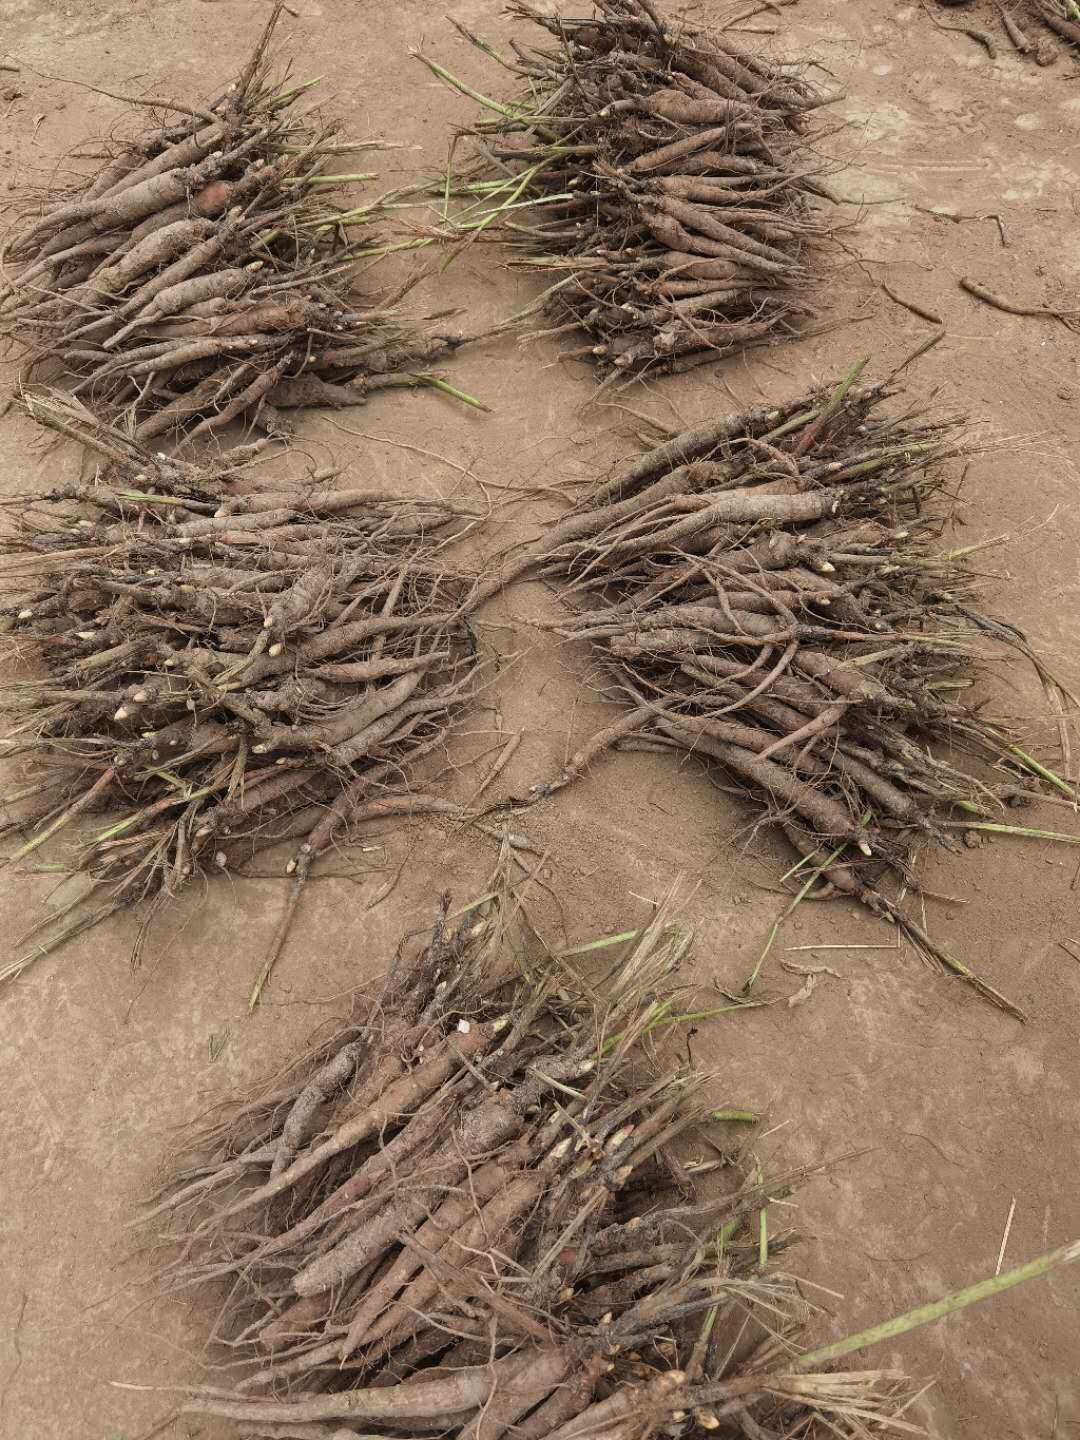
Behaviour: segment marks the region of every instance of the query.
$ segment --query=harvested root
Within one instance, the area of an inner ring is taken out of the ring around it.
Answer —
[[[371,176],[331,172],[340,155],[373,147],[373,142],[340,142],[336,124],[305,107],[309,87],[273,73],[268,48],[281,3],[277,5],[249,63],[220,99],[182,119],[145,130],[112,153],[96,175],[63,193],[33,196],[5,240],[6,271],[0,283],[0,325],[26,345],[24,378],[74,376],[76,392],[107,419],[122,416],[137,438],[208,435],[236,420],[279,434],[289,427],[283,412],[306,406],[356,406],[381,389],[439,384],[429,367],[466,338],[457,334],[422,334],[398,315],[394,297],[374,302],[351,293],[351,277],[358,256],[379,254],[379,242],[349,240],[350,230],[369,225],[384,201],[344,208],[332,198],[342,187]]]
[[[1021,55],[1034,58],[1038,65],[1053,64],[1056,48],[1050,36],[1055,36],[1069,45],[1080,47],[1080,9],[1075,0],[979,0],[963,10],[961,23],[943,22],[930,12],[940,28],[955,30],[981,45],[995,59],[997,54],[995,37],[998,33],[1007,41],[1010,48]]]
[[[229,1368],[244,1367],[233,1391],[194,1392],[185,1411],[243,1421],[254,1435],[277,1435],[279,1426],[340,1424],[394,1434],[453,1431],[465,1440],[619,1433],[654,1409],[694,1411],[693,1424],[716,1429],[722,1416],[749,1414],[770,1432],[781,1417],[811,1422],[819,1400],[781,1395],[763,1367],[780,1355],[802,1306],[792,1277],[763,1268],[760,1211],[767,1192],[756,1172],[743,1179],[734,1165],[722,1193],[707,1199],[680,1195],[663,1163],[668,1147],[711,1121],[695,1095],[698,1079],[682,1066],[643,1077],[634,1063],[644,1039],[672,1018],[671,976],[690,943],[660,910],[617,970],[603,1004],[514,918],[519,901],[500,876],[488,897],[451,922],[444,900],[430,945],[391,976],[382,999],[343,1028],[339,1045],[321,1044],[306,1082],[293,1068],[290,1089],[255,1129],[250,1105],[241,1105],[232,1137],[217,1118],[195,1147],[198,1161],[148,1213],[151,1223],[171,1222],[182,1246],[165,1279],[175,1289],[225,1282],[228,1295],[219,1333]],[[868,1376],[855,1386],[868,1413],[898,1397],[903,1387]],[[776,1234],[769,1249],[779,1255],[786,1237]]]
[[[911,850],[923,838],[949,841],[941,822],[955,812],[987,818],[1032,783],[1005,727],[965,700],[991,643],[1031,656],[1020,633],[979,613],[970,548],[949,551],[940,544],[944,463],[968,450],[959,422],[911,410],[899,418],[881,410],[889,387],[857,385],[861,364],[832,392],[703,424],[626,466],[596,497],[536,542],[491,588],[530,566],[557,578],[576,613],[553,628],[563,637],[591,642],[630,710],[532,795],[535,799],[563,786],[604,750],[633,735],[722,767],[782,829],[800,854],[798,886],[813,877],[902,926],[915,942],[997,1003],[1016,1010],[903,916],[883,885],[889,874],[912,889]]]
[[[454,504],[336,485],[331,471],[271,489],[222,494],[238,472],[154,457],[131,442],[111,460],[112,484],[95,480],[16,500],[18,518],[0,547],[5,645],[10,659],[34,665],[34,678],[3,681],[7,752],[27,767],[29,799],[3,827],[32,832],[7,858],[18,863],[77,819],[82,834],[70,866],[91,881],[82,905],[44,917],[57,933],[23,952],[1,973],[6,977],[117,906],[172,896],[194,875],[235,869],[263,847],[291,838],[303,842],[292,865],[296,896],[313,860],[348,826],[365,818],[454,808],[445,800],[408,791],[413,765],[444,738],[452,715],[470,697],[480,674],[467,620],[469,581],[442,553],[472,518]],[[69,434],[80,420],[76,406],[57,410]],[[112,816],[85,833],[93,811]],[[114,432],[92,431],[111,447]]]
[[[826,193],[817,178],[827,166],[807,132],[810,114],[825,101],[793,66],[744,49],[727,33],[660,17],[648,0],[597,0],[594,19],[571,19],[515,2],[510,12],[550,33],[549,48],[518,49],[514,69],[525,89],[465,132],[480,144],[482,159],[441,188],[472,199],[452,224],[459,235],[482,232],[528,251],[520,262],[558,277],[549,302],[554,331],[584,330],[591,343],[573,354],[593,358],[604,376],[687,369],[735,349],[791,334],[811,311],[804,299],[831,228],[814,213],[813,198]],[[445,81],[458,84],[441,66],[425,61]]]
[[[830,1369],[839,1360],[1080,1258],[1080,1245],[1066,1245],[1003,1274],[854,1335],[805,1352],[797,1328],[811,1313],[796,1281],[776,1263],[796,1237],[773,1231],[769,1202],[787,1196],[803,1171],[769,1181],[729,1156],[706,1195],[691,1153],[683,1167],[668,1147],[687,1151],[730,1111],[710,1112],[699,1097],[703,1077],[652,1048],[665,1027],[678,1022],[670,987],[691,940],[671,924],[666,901],[615,966],[603,1000],[547,951],[506,880],[505,862],[485,896],[452,918],[444,898],[430,943],[392,971],[382,995],[251,1099],[235,1105],[233,1125],[219,1112],[194,1140],[194,1164],[174,1176],[145,1218],[174,1252],[161,1280],[168,1292],[215,1289],[217,1363],[233,1376],[231,1387],[191,1388],[182,1412],[239,1421],[252,1438],[452,1435],[457,1440],[574,1440],[699,1435],[864,1440],[910,1403],[911,1387],[897,1371]]]

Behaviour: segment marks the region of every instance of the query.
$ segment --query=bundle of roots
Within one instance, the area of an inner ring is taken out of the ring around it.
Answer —
[[[221,98],[202,108],[142,99],[137,106],[184,117],[101,151],[105,163],[92,178],[58,196],[51,191],[35,198],[6,238],[6,274],[0,284],[0,325],[26,346],[26,376],[65,373],[77,377],[75,391],[108,417],[127,416],[139,438],[216,432],[233,420],[252,422],[271,432],[287,427],[281,412],[299,407],[354,405],[379,389],[440,383],[425,367],[460,342],[461,336],[423,335],[398,317],[394,296],[375,304],[350,291],[356,258],[370,242],[348,242],[349,228],[369,221],[380,202],[344,211],[328,199],[339,186],[368,176],[329,173],[334,158],[366,146],[339,141],[336,124],[296,107],[309,87],[271,73],[268,42],[282,6],[278,4],[252,58]]]
[[[470,522],[464,510],[436,499],[412,499],[334,484],[335,471],[222,499],[220,473],[140,453],[125,462],[139,467],[130,487],[91,481],[16,500],[15,530],[0,545],[0,573],[4,586],[6,748],[29,772],[4,830],[32,828],[32,837],[8,858],[20,862],[58,831],[91,810],[123,811],[122,817],[84,836],[73,865],[93,881],[89,895],[43,918],[59,932],[7,967],[5,975],[117,908],[147,897],[168,898],[193,874],[234,867],[260,848],[289,837],[307,837],[296,865],[302,873],[343,824],[368,814],[401,814],[438,803],[407,792],[410,766],[443,740],[452,711],[466,699],[479,674],[467,613],[470,587],[441,552]],[[12,661],[33,667],[31,679],[14,679]]]
[[[963,6],[957,12],[959,23],[943,26],[955,29],[980,43],[993,58],[997,50],[996,34],[999,29],[1018,53],[1034,58],[1039,65],[1051,65],[1060,49],[1048,35],[1048,31],[1068,44],[1080,47],[1080,9],[1075,0],[1006,0],[1005,4],[992,0],[972,6],[968,0],[938,0],[943,4]],[[980,27],[984,19],[994,28],[989,30]]]
[[[597,0],[595,19],[565,19],[517,2],[510,11],[550,32],[553,46],[519,51],[514,68],[526,90],[466,132],[480,143],[482,157],[458,191],[473,196],[473,207],[457,217],[458,231],[483,230],[529,251],[521,262],[562,277],[550,296],[556,332],[584,330],[593,343],[571,354],[592,357],[610,378],[643,371],[682,371],[732,350],[793,332],[808,309],[803,295],[812,280],[816,253],[830,229],[813,215],[812,197],[826,193],[814,176],[825,168],[806,133],[808,116],[824,101],[793,68],[744,49],[726,33],[659,19],[650,0]],[[532,202],[531,224],[514,218]],[[441,66],[425,62],[449,83],[457,83]]]
[[[723,1193],[704,1198],[675,1150],[714,1118],[695,1096],[701,1076],[655,1059],[644,1076],[636,1058],[655,1031],[674,1020],[669,979],[690,942],[659,912],[612,974],[603,1004],[516,919],[518,899],[498,880],[493,893],[455,918],[444,903],[430,945],[392,974],[383,996],[247,1102],[217,1113],[196,1142],[198,1162],[173,1177],[147,1216],[181,1246],[165,1271],[169,1289],[212,1286],[225,1297],[215,1338],[226,1346],[221,1367],[239,1372],[233,1388],[194,1391],[183,1412],[234,1419],[252,1437],[450,1434],[473,1440],[663,1434],[854,1436],[902,1387],[874,1373],[802,1374],[791,1331],[800,1304],[793,1278],[766,1268],[786,1237],[770,1236],[760,1214],[768,1196],[788,1191],[730,1156],[700,1165],[728,1179]]]
[[[959,421],[917,413],[882,413],[889,385],[857,385],[860,364],[836,387],[779,406],[726,417],[676,436],[623,469],[593,500],[522,554],[501,579],[535,565],[556,578],[577,612],[555,628],[564,637],[591,642],[617,695],[630,706],[624,717],[588,743],[563,772],[535,791],[542,796],[575,778],[605,746],[667,748],[719,764],[783,830],[800,855],[800,883],[817,876],[823,895],[837,890],[900,922],[919,944],[1003,1004],[967,967],[938,950],[879,887],[887,871],[917,889],[909,861],[913,843],[924,836],[947,840],[949,811],[990,820],[1033,779],[1006,728],[963,699],[979,676],[978,660],[992,640],[1038,662],[1019,632],[978,612],[968,550],[942,547],[944,462],[968,451]]]

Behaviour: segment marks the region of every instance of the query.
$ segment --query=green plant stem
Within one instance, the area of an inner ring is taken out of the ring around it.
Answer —
[[[286,90],[279,91],[277,95],[270,99],[270,108],[277,109],[286,106],[295,98],[320,83],[324,77],[320,76]]]
[[[511,120],[518,121],[522,119],[521,112],[515,108],[491,98],[474,89],[414,47],[410,50],[410,54],[421,61],[434,75],[459,92],[489,110]]]
[[[15,863],[31,854],[84,810],[99,796],[110,787],[115,774],[115,768],[111,765],[83,795],[42,831],[24,844],[7,859],[6,863]]]
[[[789,904],[774,921],[764,948],[751,974],[743,986],[744,991],[749,992],[758,979],[761,969],[775,942],[782,925],[810,891],[823,873],[842,853],[846,846],[846,841],[839,846],[819,865],[814,868]],[[804,861],[809,857],[803,857]]]
[[[445,381],[435,376],[427,374],[417,374],[413,378],[428,387],[439,391],[477,410],[487,413],[492,413],[492,408],[480,400],[456,388]]]
[[[92,837],[89,843],[94,846],[113,839],[127,831],[130,827],[146,817],[151,810],[168,808],[177,804],[184,804],[201,799],[212,793],[215,787],[205,787],[192,791],[186,791],[172,800],[159,801],[119,821]]]
[[[839,411],[848,392],[859,377],[868,362],[869,357],[865,357],[854,365],[837,386],[816,420],[809,425],[796,444],[793,453],[797,459],[807,452],[826,423]]]
[[[330,174],[286,179],[281,183],[286,186],[311,187],[329,187],[360,182],[378,178],[377,172],[358,172],[360,173]]]
[[[1080,845],[1080,836],[1070,835],[1066,833],[985,821],[947,821],[943,823],[946,828],[955,828],[1037,839],[1072,845]]]
[[[1075,789],[1055,773],[1028,754],[1017,745],[1011,744],[1007,747],[1010,753],[1019,760],[1028,769],[1057,788],[1071,800],[1075,800],[1079,798]]]
[[[638,938],[642,932],[639,929],[615,934],[560,952],[561,958],[566,958],[581,955],[596,950],[606,948]]]
[[[1080,1259],[1080,1240],[1060,1247],[1000,1275],[978,1282],[942,1299],[923,1305],[870,1328],[801,1355],[797,1362],[798,1369],[803,1370],[823,1365],[884,1341],[892,1340],[921,1326],[932,1323],[982,1300],[996,1296],[1018,1285],[1046,1274],[1057,1267]]]
[[[764,1271],[768,1262],[768,1226],[767,1217],[768,1209],[767,1205],[763,1205],[759,1212],[759,1250],[758,1259],[760,1268]],[[760,1166],[757,1167],[757,1181],[759,1186],[764,1185],[764,1178]]]
[[[725,1222],[720,1228],[717,1233],[716,1244],[721,1254],[726,1243],[730,1239],[738,1232],[741,1221],[736,1217]]]

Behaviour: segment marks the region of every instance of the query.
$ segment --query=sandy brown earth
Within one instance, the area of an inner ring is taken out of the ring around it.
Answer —
[[[204,1377],[207,1306],[148,1304],[129,1221],[176,1144],[174,1128],[287,1053],[348,991],[381,971],[401,931],[426,924],[439,890],[476,894],[494,855],[486,840],[436,823],[366,835],[314,886],[262,1009],[249,1018],[244,1002],[283,898],[280,879],[219,880],[189,894],[151,932],[138,973],[127,963],[139,921],[129,915],[32,967],[1,999],[0,1435],[6,1440],[135,1440],[170,1408],[162,1387]],[[833,1337],[993,1272],[1010,1204],[1016,1202],[1006,1264],[1079,1236],[1080,963],[1058,944],[1080,936],[1080,885],[1074,853],[1037,842],[1003,841],[924,857],[928,928],[1030,1012],[1024,1027],[942,978],[847,903],[803,907],[783,931],[758,993],[772,1004],[703,1026],[690,1042],[721,1100],[767,1111],[760,1157],[781,1167],[859,1152],[801,1190],[789,1218],[806,1235],[797,1266],[824,1287],[816,1336]],[[1024,627],[1070,683],[1080,684],[1077,453],[1078,338],[1055,320],[1013,318],[979,304],[958,287],[963,274],[1022,301],[1080,305],[1080,86],[1067,59],[1046,70],[937,31],[921,8],[888,0],[803,0],[781,13],[792,46],[814,55],[843,98],[833,149],[852,161],[841,180],[849,250],[821,303],[829,332],[625,397],[668,423],[791,393],[869,353],[882,369],[912,348],[927,326],[881,293],[879,281],[943,317],[949,336],[919,367],[914,383],[986,428],[1000,443],[971,463],[962,486],[963,543],[1006,535],[985,561],[993,606]],[[749,829],[746,809],[694,765],[651,754],[617,756],[516,825],[542,853],[563,909],[541,903],[553,936],[576,942],[635,924],[680,875],[698,941],[696,982],[736,987],[753,964],[778,906],[779,846]],[[486,531],[492,552],[558,510],[557,496],[530,489],[586,480],[635,447],[625,412],[582,408],[591,378],[546,347],[499,340],[459,356],[452,379],[494,407],[486,417],[431,395],[384,397],[343,417],[305,419],[304,446],[408,490],[522,492]],[[117,121],[117,103],[56,76],[118,91],[210,95],[244,58],[267,7],[241,0],[108,3],[7,0],[0,9],[0,49],[23,67],[0,75],[0,185],[44,180],[79,140]],[[1063,1440],[1080,1433],[1080,1266],[913,1335],[873,1359],[935,1382],[916,1412],[935,1435],[953,1440]],[[292,45],[300,77],[320,75],[352,132],[403,144],[377,160],[388,183],[439,164],[451,123],[469,112],[407,55],[420,41],[475,84],[493,80],[483,61],[424,0],[295,0]],[[496,724],[525,733],[502,790],[515,793],[561,764],[568,743],[602,724],[609,711],[587,688],[588,660],[536,628],[557,609],[543,587],[527,584],[486,607],[481,634],[507,662],[487,708],[473,714],[450,754],[455,764],[496,741]],[[482,321],[521,307],[533,290],[481,247],[423,290],[421,305]],[[28,421],[10,411],[0,424],[3,489],[17,491],[74,474],[77,452],[42,448]],[[993,710],[1021,719],[1057,759],[1030,677],[1002,667],[990,691]],[[6,877],[1,896],[5,960],[47,886]],[[449,0],[448,13],[495,38],[506,33],[496,0]],[[780,961],[830,965],[808,1004],[786,1006],[801,982]],[[1039,807],[1030,821],[1080,831],[1068,809]],[[224,1432],[194,1421],[175,1433],[213,1439]],[[422,445],[470,473],[389,444]],[[448,792],[467,795],[476,778],[449,773]],[[369,909],[399,866],[397,888]],[[708,0],[696,14],[731,13]]]

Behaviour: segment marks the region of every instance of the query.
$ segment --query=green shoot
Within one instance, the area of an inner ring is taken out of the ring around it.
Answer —
[[[783,883],[798,873],[811,863],[812,855],[802,855],[781,877],[780,883]]]
[[[441,392],[477,410],[487,413],[492,413],[492,408],[480,400],[456,388],[438,377],[428,374],[416,374],[413,378],[423,385]]]
[[[123,834],[147,815],[147,810],[141,810],[130,815],[101,831],[92,837],[90,844],[97,845]],[[174,799],[156,802],[155,807],[147,807],[164,809],[177,804],[185,804],[205,797],[213,792],[214,787],[205,787],[195,790],[186,790]]]
[[[135,490],[120,490],[116,492],[118,498],[149,504],[168,506],[183,506],[188,503],[185,499],[148,493]]]
[[[690,1023],[713,1018],[729,1013],[746,1009],[746,1003],[740,1002],[730,1005],[697,1012],[686,1012],[664,1017],[651,1022],[646,1033],[658,1027],[684,1023]]]
[[[272,109],[278,109],[286,107],[298,96],[320,83],[324,77],[320,76],[309,81],[301,83],[289,89],[280,91],[271,100],[270,104]]]
[[[772,926],[764,948],[742,989],[748,993],[753,987],[785,921],[793,912],[818,881],[824,871],[837,860],[846,847],[846,841],[839,846],[822,862],[813,869],[789,904],[778,916]],[[804,857],[788,874],[795,874],[810,857]]]
[[[366,141],[341,142],[319,146],[319,153],[343,155],[376,149],[399,149],[403,147],[373,140]],[[277,153],[287,155],[304,155],[310,152],[311,147],[282,144],[269,147]]]
[[[951,1295],[919,1307],[865,1330],[801,1355],[796,1363],[801,1370],[830,1363],[860,1350],[885,1341],[891,1341],[910,1331],[948,1316],[981,1301],[998,1295],[1020,1284],[1043,1275],[1059,1266],[1080,1259],[1080,1241],[1074,1241],[1004,1273],[969,1286]]]
[[[741,1222],[738,1217],[725,1221],[718,1231],[715,1243],[722,1253],[724,1247],[727,1241],[733,1237],[737,1232]]]
[[[637,1025],[637,1033],[647,1034],[666,1021],[673,1002],[669,999],[652,1004]],[[621,1031],[605,1038],[600,1047],[600,1056],[608,1054],[626,1038],[628,1031]]]
[[[627,942],[639,937],[642,932],[637,929],[600,938],[589,943],[559,952],[562,958],[574,957]]]
[[[1010,754],[1019,760],[1023,766],[1053,785],[1069,798],[1075,801],[1078,797],[1076,790],[1054,772],[1029,755],[1018,746],[1010,744],[1007,748]]]
[[[797,458],[805,454],[813,444],[824,425],[839,411],[848,392],[857,380],[868,362],[869,357],[865,357],[854,365],[837,386],[817,418],[809,424],[794,447],[793,455]]]
[[[359,172],[355,173],[330,174],[302,177],[286,178],[281,182],[283,186],[326,187],[360,182],[378,178],[377,172]]]
[[[95,782],[92,787],[41,831],[21,846],[7,859],[6,863],[16,863],[32,853],[87,808],[93,799],[107,791],[111,784],[115,773],[114,767],[110,766]]]
[[[1080,836],[1070,835],[1066,833],[985,821],[956,821],[945,823],[948,828],[956,828],[1044,840],[1063,844],[1076,845],[1080,844]]]
[[[475,90],[443,67],[420,52],[417,48],[413,47],[409,53],[423,63],[434,75],[459,92],[484,107],[510,120],[519,120],[523,117],[521,107],[514,107],[495,100]]]
[[[447,16],[450,22],[462,37],[511,73],[517,74],[516,66],[506,59],[487,41],[469,29],[452,16]]]
[[[425,248],[435,242],[432,237],[424,237],[416,239],[391,243],[384,245],[367,247],[351,251],[352,257],[357,259],[378,257],[403,251]],[[349,216],[349,211],[342,217],[336,217],[335,225],[339,219],[344,219],[348,224]],[[324,228],[331,229],[333,225],[327,224]]]
[[[759,1214],[759,1252],[758,1259],[760,1268],[764,1271],[768,1262],[768,1242],[767,1205],[762,1205]],[[757,1168],[757,1182],[759,1186],[764,1185],[764,1179],[760,1165]]]

